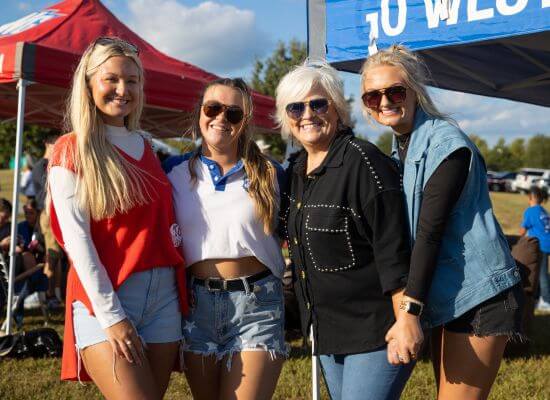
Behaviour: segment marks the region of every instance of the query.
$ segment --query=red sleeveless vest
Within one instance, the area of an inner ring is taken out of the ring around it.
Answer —
[[[184,262],[177,233],[177,227],[172,202],[172,190],[170,184],[150,146],[146,144],[141,160],[135,160],[120,150],[121,155],[133,164],[148,173],[148,189],[151,199],[147,204],[135,207],[123,214],[117,214],[110,218],[90,221],[91,229],[91,239],[116,291],[131,273],[159,267],[173,266],[176,270],[181,312],[186,314],[188,309],[187,301]],[[62,362],[61,380],[78,380],[78,366],[73,325],[72,303],[78,300],[84,303],[93,315],[90,301],[70,261],[67,284],[64,343]],[[67,134],[57,140],[48,167],[61,166],[75,172],[74,166],[70,164],[76,147],[76,134]],[[52,201],[50,208],[51,228],[59,244],[63,247],[64,242],[55,210],[55,206]],[[82,365],[79,379],[85,381],[91,379]]]

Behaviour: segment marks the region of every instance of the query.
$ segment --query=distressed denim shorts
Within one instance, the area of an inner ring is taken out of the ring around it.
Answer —
[[[177,342],[182,339],[182,317],[180,308],[174,268],[168,267],[162,267],[134,273],[127,278],[117,291],[117,295],[128,319],[132,322],[142,340],[146,343],[164,343]],[[91,315],[85,305],[78,300],[73,303],[73,317],[76,345],[79,350],[87,347],[108,340],[96,317]]]
[[[522,285],[519,283],[480,304],[456,319],[445,324],[444,328],[449,331],[456,333],[474,334],[476,336],[499,336],[504,335],[510,338],[522,340],[523,334],[521,325],[523,309],[525,300]]]
[[[284,339],[284,305],[282,283],[277,277],[270,275],[253,283],[252,287],[243,279],[245,291],[209,291],[209,288],[195,284],[192,276],[189,280],[191,299],[191,309],[189,315],[184,318],[184,351],[206,356],[214,355],[219,361],[227,355],[227,369],[231,368],[232,355],[236,352],[247,351],[268,351],[273,359],[279,356],[287,357],[288,351]]]

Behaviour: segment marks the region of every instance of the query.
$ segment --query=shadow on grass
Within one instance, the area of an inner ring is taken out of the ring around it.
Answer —
[[[533,319],[531,329],[527,334],[528,336],[527,341],[524,345],[518,344],[512,344],[507,351],[506,357],[511,359],[522,358],[533,358],[550,355],[550,338],[549,334],[550,330],[550,314],[536,313]],[[518,352],[514,351],[510,352],[508,350],[517,348]]]

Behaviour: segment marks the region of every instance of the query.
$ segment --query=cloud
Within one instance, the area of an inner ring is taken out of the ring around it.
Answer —
[[[27,11],[30,10],[30,4],[26,2],[19,2],[17,6],[19,10],[23,11]]]
[[[258,28],[254,12],[210,1],[203,2],[193,7],[186,6],[175,0],[128,0],[128,8],[130,12],[129,25],[139,34],[162,51],[174,57],[196,65],[214,73],[223,75],[250,67],[256,56],[261,57],[272,45],[270,38]]]
[[[550,134],[550,115],[547,108],[528,104],[501,99],[435,89],[432,90],[434,101],[444,110],[450,113],[458,122],[461,127],[466,133],[479,135],[492,144],[496,143],[501,136],[509,141],[519,137],[527,138],[538,133]]]

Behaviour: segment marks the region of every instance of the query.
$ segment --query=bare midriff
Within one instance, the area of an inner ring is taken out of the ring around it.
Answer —
[[[188,267],[188,273],[197,278],[201,279],[212,278],[233,279],[253,275],[268,269],[256,257],[244,257],[243,258],[233,259],[210,259],[197,262]]]

